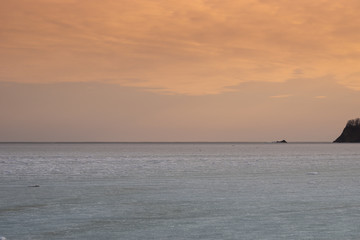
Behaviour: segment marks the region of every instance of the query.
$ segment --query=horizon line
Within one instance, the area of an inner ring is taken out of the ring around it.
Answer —
[[[274,143],[281,144],[275,141],[268,142],[270,141],[0,141],[0,144],[250,144],[261,143],[265,144],[269,143],[270,144]],[[318,143],[320,144],[323,143],[334,143],[331,141],[295,141],[286,143]]]

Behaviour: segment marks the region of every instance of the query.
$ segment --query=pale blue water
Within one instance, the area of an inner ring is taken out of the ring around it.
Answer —
[[[354,144],[0,144],[0,234],[9,240],[90,239],[237,239],[275,240],[282,239],[360,239],[360,144]],[[41,187],[27,187],[39,184]]]

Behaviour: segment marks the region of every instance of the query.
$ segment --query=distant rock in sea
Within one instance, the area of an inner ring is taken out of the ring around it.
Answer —
[[[287,143],[287,141],[286,140],[283,140],[279,141],[274,142],[276,143]]]
[[[340,143],[353,142],[353,143],[358,142],[360,143],[360,118],[356,118],[348,121],[342,133],[334,142],[336,143]]]

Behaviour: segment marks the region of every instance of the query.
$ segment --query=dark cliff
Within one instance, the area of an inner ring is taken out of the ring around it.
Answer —
[[[360,118],[356,118],[358,119],[349,120],[341,135],[333,142],[339,143],[350,142],[360,142]]]

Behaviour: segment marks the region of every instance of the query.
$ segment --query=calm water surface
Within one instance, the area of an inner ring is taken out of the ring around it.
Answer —
[[[248,240],[274,239],[360,239],[360,144],[184,144],[0,144],[0,236],[5,236],[8,240],[91,239],[242,239]],[[28,187],[36,185],[41,187]]]

